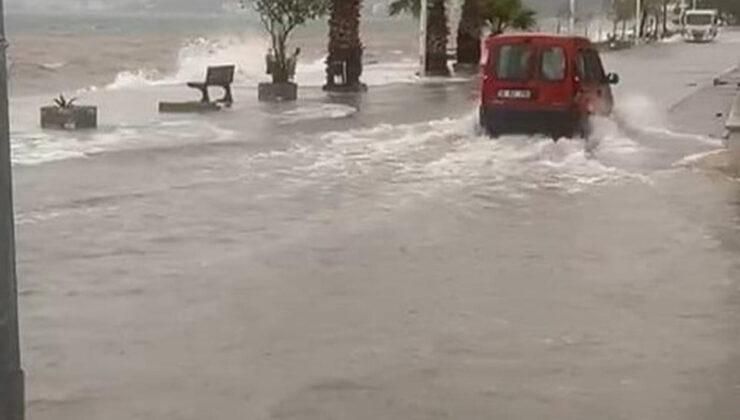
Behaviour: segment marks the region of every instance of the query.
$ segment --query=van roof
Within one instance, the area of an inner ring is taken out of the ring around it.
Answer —
[[[506,34],[502,34],[488,37],[488,41],[491,42],[521,41],[526,40],[554,40],[560,43],[584,43],[591,44],[590,40],[586,38],[578,36],[556,34],[550,33],[510,33]]]

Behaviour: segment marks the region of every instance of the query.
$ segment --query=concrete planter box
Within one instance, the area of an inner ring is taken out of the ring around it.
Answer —
[[[477,75],[480,71],[481,66],[480,65],[465,63],[453,63],[453,69],[456,75],[467,76],[473,76]]]
[[[261,83],[258,87],[258,100],[264,102],[272,102],[293,101],[297,100],[298,94],[298,86],[294,83]]]
[[[335,93],[363,93],[368,91],[367,85],[361,83],[359,84],[349,85],[345,84],[339,85],[340,84],[329,85],[325,85],[323,88],[324,91]]]
[[[66,129],[72,130],[81,129],[91,129],[97,127],[97,108],[93,106],[74,106],[67,108],[63,108],[55,106],[41,107],[41,124],[42,128]]]

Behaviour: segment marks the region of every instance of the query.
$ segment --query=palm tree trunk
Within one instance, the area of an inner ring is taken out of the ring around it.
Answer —
[[[626,37],[627,30],[626,25],[627,27],[627,22],[626,20],[622,20],[622,32],[621,37],[623,41]]]
[[[668,0],[663,0],[662,18],[663,22],[663,37],[666,37],[668,33],[668,26],[667,22],[668,18]]]
[[[457,61],[459,64],[478,65],[481,57],[481,49],[482,23],[480,19],[480,0],[465,0],[462,9],[462,13],[458,28],[457,37]]]
[[[330,5],[331,11],[329,22],[329,37],[327,67],[327,82],[325,86],[325,90],[364,90],[365,86],[361,83],[363,47],[360,37],[359,25],[360,27],[361,0],[332,0]]]
[[[429,0],[429,11],[427,29],[427,46],[426,71],[427,75],[436,76],[449,76],[450,72],[447,63],[447,47],[449,32],[447,20],[446,0]]]

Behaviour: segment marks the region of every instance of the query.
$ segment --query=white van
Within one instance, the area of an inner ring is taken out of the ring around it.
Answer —
[[[717,10],[701,10],[695,9],[685,11],[682,19],[683,35],[685,40],[691,42],[709,42],[715,39],[718,35],[718,14]]]

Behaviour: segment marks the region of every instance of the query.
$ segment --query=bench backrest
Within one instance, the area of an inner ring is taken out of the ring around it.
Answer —
[[[233,65],[226,65],[222,66],[212,66],[207,68],[206,84],[213,85],[227,85],[232,83],[234,78],[235,66]]]

